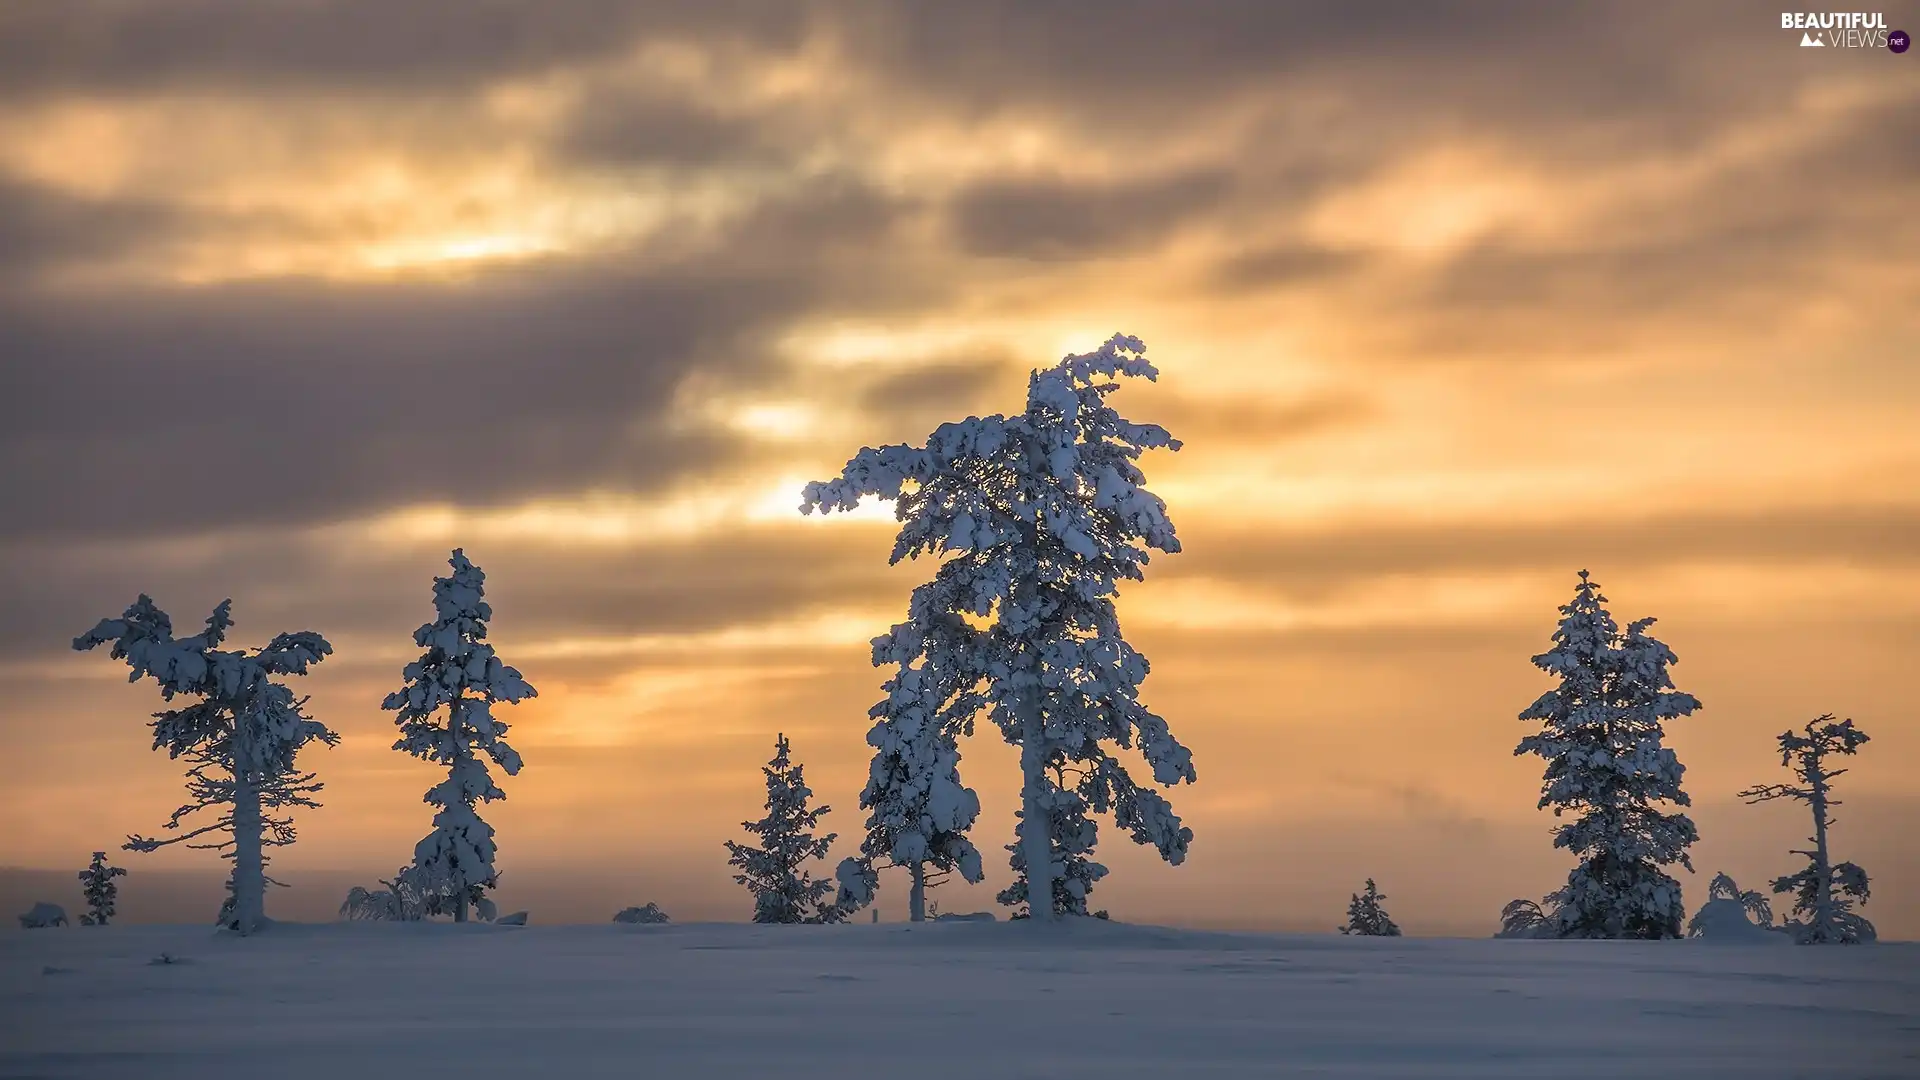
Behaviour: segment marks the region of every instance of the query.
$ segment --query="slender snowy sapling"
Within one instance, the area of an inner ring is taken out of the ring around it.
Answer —
[[[324,786],[294,765],[300,748],[315,740],[334,746],[339,736],[302,712],[306,702],[272,677],[304,674],[333,651],[324,637],[309,631],[279,635],[257,651],[219,649],[232,622],[230,600],[218,605],[200,634],[175,640],[169,616],[143,594],[119,619],[106,619],[72,643],[81,652],[111,642],[111,655],[131,667],[130,683],[152,675],[166,701],[182,695],[198,699],[188,706],[153,714],[153,746],[192,763],[187,773],[188,803],[172,813],[165,828],[178,830],[184,818],[211,807],[221,810],[216,821],[165,839],[130,836],[125,848],[145,852],[176,843],[221,851],[233,864],[229,882],[231,911],[223,910],[220,923],[245,934],[265,926],[264,893],[267,883],[264,848],[293,843],[297,836],[290,817],[273,811],[318,806],[311,796]],[[190,843],[207,834],[225,834],[214,843]]]
[[[1088,812],[1109,813],[1139,843],[1153,845],[1170,864],[1183,862],[1192,835],[1158,791],[1138,786],[1104,744],[1141,748],[1158,784],[1169,787],[1196,779],[1190,753],[1137,697],[1149,665],[1121,634],[1114,603],[1120,580],[1141,580],[1151,551],[1177,552],[1180,546],[1162,500],[1145,489],[1137,461],[1148,449],[1180,447],[1164,428],[1125,421],[1106,401],[1121,377],[1157,378],[1139,339],[1117,335],[1097,349],[1031,375],[1025,412],[940,425],[924,444],[861,449],[836,479],[805,488],[802,512],[853,510],[866,495],[894,501],[901,525],[891,560],[929,556],[941,560],[933,580],[914,590],[907,620],[875,644],[875,663],[924,664],[944,702],[942,728],[983,709],[1021,754],[1022,792],[1016,843],[1009,847],[1017,880],[999,898],[1043,918],[1086,911],[1086,892],[1107,870],[1091,857],[1098,831]]]
[[[433,580],[436,619],[418,628],[413,640],[427,652],[404,668],[404,686],[386,697],[382,708],[395,712],[400,735],[393,748],[447,767],[447,778],[426,793],[422,801],[437,807],[433,831],[416,845],[413,866],[403,873],[416,890],[442,896],[456,923],[467,921],[469,906],[487,909],[485,891],[496,886],[494,829],[477,815],[476,804],[506,798],[492,778],[483,755],[512,776],[523,766],[519,753],[504,740],[510,726],[491,715],[495,703],[515,703],[538,695],[514,668],[503,664],[486,641],[492,610],[484,598],[485,573],[456,548],[449,559],[453,574]]]
[[[778,735],[775,755],[763,770],[767,790],[765,818],[741,825],[760,839],[757,847],[724,841],[731,855],[727,863],[741,871],[733,879],[748,889],[756,899],[753,920],[758,923],[832,923],[844,920],[849,910],[828,899],[836,887],[831,879],[814,880],[804,864],[824,857],[837,834],[816,837],[813,831],[830,807],[808,808],[812,792],[804,783],[803,766],[791,762],[788,738]]]
[[[1687,815],[1662,811],[1661,803],[1690,804],[1681,784],[1684,768],[1664,742],[1664,722],[1699,709],[1698,699],[1675,690],[1666,669],[1678,660],[1669,648],[1646,632],[1655,620],[1641,619],[1618,631],[1595,584],[1583,569],[1574,599],[1560,609],[1563,617],[1553,636],[1554,647],[1531,662],[1559,679],[1559,686],[1543,695],[1519,717],[1543,724],[1540,731],[1521,740],[1514,754],[1537,754],[1547,761],[1538,807],[1578,816],[1556,830],[1555,845],[1581,857],[1564,887],[1546,898],[1550,937],[1672,939],[1680,936],[1684,913],[1679,883],[1660,868],[1677,862],[1692,871],[1686,849],[1698,836]]]
[[[116,913],[117,885],[113,879],[127,874],[126,869],[107,865],[105,851],[96,851],[88,868],[78,873],[89,912],[81,916],[81,924],[88,926],[105,926]]]
[[[1836,722],[1830,713],[1806,723],[1803,736],[1790,730],[1778,736],[1782,765],[1789,768],[1800,783],[1759,785],[1739,793],[1749,804],[1787,798],[1808,803],[1814,820],[1813,848],[1793,850],[1809,859],[1809,865],[1797,873],[1778,878],[1771,883],[1774,893],[1794,893],[1795,902],[1787,929],[1802,944],[1850,944],[1874,941],[1877,935],[1872,923],[1852,910],[1855,903],[1865,904],[1870,896],[1867,872],[1851,862],[1831,863],[1827,836],[1833,822],[1828,809],[1841,803],[1830,795],[1832,781],[1849,770],[1828,768],[1825,759],[1830,753],[1851,756],[1870,738],[1849,720]]]
[[[1338,928],[1341,933],[1362,936],[1401,936],[1401,931],[1381,905],[1386,896],[1378,891],[1373,878],[1366,879],[1364,894],[1351,894],[1347,924]]]
[[[909,919],[918,923],[926,918],[926,891],[957,871],[969,883],[980,881],[983,873],[979,853],[965,833],[979,813],[979,797],[959,781],[957,737],[971,728],[971,715],[979,706],[979,696],[958,685],[965,679],[909,657],[899,662],[895,676],[882,686],[888,695],[869,711],[876,722],[866,738],[875,751],[859,806],[869,811],[860,857],[845,859],[835,872],[840,885],[835,904],[851,912],[871,902],[877,882],[876,865],[906,867],[909,875]],[[886,663],[901,627],[874,642],[875,665]],[[970,633],[963,623],[952,631]]]

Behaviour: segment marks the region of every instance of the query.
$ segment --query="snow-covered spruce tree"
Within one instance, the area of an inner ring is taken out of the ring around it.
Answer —
[[[81,924],[85,926],[105,926],[116,913],[117,885],[113,879],[127,874],[126,869],[107,865],[105,851],[96,851],[88,868],[77,874],[89,912],[81,916]]]
[[[432,831],[416,845],[413,865],[402,875],[414,890],[442,894],[455,922],[466,922],[470,906],[484,909],[485,892],[496,884],[494,829],[476,813],[476,804],[506,798],[493,779],[484,759],[490,759],[511,776],[520,772],[521,756],[504,740],[510,726],[491,715],[495,703],[515,703],[538,695],[514,668],[503,664],[485,640],[492,609],[484,598],[485,573],[456,548],[449,559],[453,574],[433,580],[436,619],[419,627],[413,640],[427,651],[404,668],[404,686],[386,697],[382,708],[395,712],[400,735],[393,748],[447,767],[448,777],[427,792],[422,801],[437,807]]]
[[[1547,761],[1539,807],[1579,816],[1556,830],[1555,844],[1581,858],[1564,888],[1546,898],[1551,937],[1672,939],[1681,935],[1684,914],[1679,883],[1660,868],[1675,863],[1692,869],[1686,850],[1698,835],[1689,817],[1660,809],[1663,802],[1684,806],[1691,802],[1681,787],[1684,768],[1663,742],[1665,721],[1695,712],[1699,701],[1675,690],[1666,669],[1677,660],[1671,650],[1647,633],[1652,619],[1639,620],[1620,633],[1604,605],[1605,599],[1583,569],[1573,602],[1564,606],[1552,649],[1532,659],[1536,666],[1560,679],[1560,685],[1542,696],[1519,717],[1543,724],[1540,732],[1522,739],[1514,753],[1539,755]]]
[[[324,786],[294,765],[299,750],[314,740],[334,746],[339,736],[304,714],[305,701],[272,677],[302,674],[333,651],[323,636],[309,631],[278,635],[266,646],[254,651],[219,649],[232,623],[229,600],[216,607],[201,634],[175,640],[170,618],[144,594],[118,619],[106,619],[72,643],[81,652],[111,642],[111,657],[128,662],[131,682],[150,675],[159,683],[163,700],[187,695],[194,703],[154,714],[152,746],[191,763],[187,776],[188,803],[174,811],[165,827],[177,830],[186,817],[209,808],[221,811],[217,820],[166,839],[130,836],[125,848],[143,852],[178,843],[221,851],[234,864],[229,882],[231,911],[223,910],[221,924],[247,934],[265,926],[264,891],[270,881],[265,872],[265,847],[292,844],[297,836],[290,817],[273,811],[319,806],[311,797]],[[212,844],[190,842],[207,834],[225,834]]]
[[[977,681],[919,658],[922,648],[902,644],[915,638],[915,628],[904,624],[873,642],[876,666],[898,657],[896,674],[882,686],[887,696],[869,711],[876,722],[866,738],[875,751],[859,806],[869,811],[860,857],[843,860],[835,873],[840,885],[835,904],[850,913],[871,902],[877,882],[877,865],[904,867],[909,873],[909,921],[925,921],[927,891],[956,871],[971,884],[983,877],[980,855],[966,834],[979,813],[979,797],[959,780],[957,738],[972,729],[972,716],[980,707],[979,694],[962,684]],[[941,631],[966,637],[972,630],[957,621]]]
[[[942,424],[923,445],[861,449],[835,480],[807,485],[801,510],[851,510],[867,495],[895,501],[900,528],[891,561],[927,555],[942,560],[932,580],[914,591],[907,618],[875,660],[902,664],[915,655],[968,691],[979,687],[981,706],[1021,753],[1022,799],[1012,863],[1018,877],[999,899],[1017,906],[1035,894],[1052,897],[1033,914],[1085,913],[1087,890],[1107,871],[1090,857],[1097,834],[1088,812],[1109,813],[1137,842],[1153,845],[1170,864],[1183,862],[1192,835],[1158,791],[1139,787],[1103,744],[1140,747],[1158,784],[1169,786],[1196,779],[1190,753],[1136,697],[1149,665],[1123,638],[1114,605],[1119,580],[1141,580],[1151,550],[1177,552],[1180,546],[1162,500],[1145,489],[1136,460],[1150,448],[1178,449],[1179,443],[1160,427],[1130,423],[1105,402],[1121,376],[1157,378],[1139,339],[1116,335],[1095,352],[1071,356],[1030,378],[1025,412]],[[981,629],[972,636],[935,631],[969,620]]]
[[[1771,885],[1775,893],[1794,893],[1795,902],[1787,929],[1802,944],[1850,944],[1876,940],[1873,924],[1852,910],[1854,902],[1867,903],[1870,885],[1866,872],[1852,862],[1831,863],[1827,836],[1833,821],[1828,810],[1840,802],[1831,797],[1831,782],[1848,769],[1829,770],[1825,760],[1829,754],[1854,755],[1870,738],[1849,720],[1837,721],[1827,713],[1806,724],[1803,735],[1788,730],[1779,736],[1782,764],[1791,770],[1800,783],[1755,786],[1740,793],[1750,804],[1784,798],[1808,802],[1814,821],[1813,849],[1792,852],[1808,857],[1809,865],[1800,872],[1776,879]]]
[[[813,791],[805,785],[803,767],[791,761],[789,741],[783,733],[777,737],[775,755],[763,769],[766,787],[766,816],[757,821],[743,822],[742,827],[759,838],[756,847],[725,841],[730,856],[727,864],[740,870],[733,879],[751,892],[755,899],[754,923],[836,923],[844,920],[850,911],[829,898],[836,888],[833,879],[814,879],[804,865],[825,857],[837,833],[816,837],[814,831],[831,806],[808,807]]]
[[[1347,924],[1338,928],[1340,933],[1363,936],[1401,936],[1401,931],[1381,905],[1386,896],[1378,891],[1373,878],[1366,880],[1364,893],[1351,895]]]

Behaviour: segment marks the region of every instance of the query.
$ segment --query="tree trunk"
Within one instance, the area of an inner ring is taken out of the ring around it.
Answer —
[[[1036,704],[1028,701],[1022,727],[1022,748],[1021,755],[1023,778],[1020,836],[1025,863],[1029,916],[1036,920],[1053,921],[1055,917],[1052,900],[1053,874],[1049,813],[1043,804],[1048,779],[1045,768],[1044,721]]]
[[[1831,870],[1829,860],[1827,833],[1828,829],[1826,777],[1818,772],[1817,768],[1812,778],[1810,802],[1815,821],[1815,856],[1816,886],[1814,919],[1817,925],[1816,934],[1824,937],[1834,926],[1831,891]]]
[[[911,882],[910,897],[910,922],[921,922],[925,920],[925,863],[917,862],[910,865]]]
[[[234,806],[232,816],[235,849],[233,874],[234,926],[239,933],[248,934],[261,929],[264,924],[264,905],[263,824],[257,775],[251,764],[253,757],[252,734],[245,716],[235,716],[233,745]]]
[[[463,888],[455,894],[454,922],[463,923],[467,921],[468,898],[466,892]]]

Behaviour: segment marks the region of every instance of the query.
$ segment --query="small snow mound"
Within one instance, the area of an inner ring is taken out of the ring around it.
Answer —
[[[1740,900],[1723,897],[1709,900],[1689,921],[1689,937],[1714,943],[1787,943],[1786,937],[1752,921]]]
[[[974,912],[970,913],[945,913],[934,916],[932,921],[939,922],[982,922],[989,923],[997,921],[996,915],[991,912]]]
[[[29,911],[17,917],[23,929],[49,928],[69,925],[68,915],[62,906],[47,902],[37,902]]]
[[[523,926],[527,924],[529,912],[523,910],[499,917],[493,920],[496,925]]]

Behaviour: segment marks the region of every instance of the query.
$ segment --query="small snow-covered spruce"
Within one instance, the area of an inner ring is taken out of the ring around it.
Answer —
[[[232,624],[230,600],[218,605],[200,634],[175,640],[169,616],[143,594],[117,619],[103,619],[92,631],[73,640],[75,650],[86,651],[110,642],[112,658],[128,663],[131,683],[151,675],[167,702],[181,696],[196,699],[190,705],[153,714],[153,748],[191,763],[187,773],[188,802],[173,812],[165,828],[176,831],[189,815],[216,808],[220,815],[211,822],[164,839],[130,836],[125,848],[144,852],[177,843],[220,851],[233,865],[229,881],[231,907],[223,907],[220,923],[245,935],[265,926],[264,893],[268,883],[264,848],[294,843],[296,833],[287,809],[319,806],[312,796],[323,788],[312,773],[296,768],[296,754],[313,740],[334,746],[339,736],[304,713],[305,700],[273,677],[304,674],[333,651],[324,637],[309,631],[281,634],[256,651],[219,648]],[[209,834],[221,837],[210,843],[192,843]]]
[[[872,901],[877,881],[876,866],[905,867],[909,877],[909,920],[918,923],[926,918],[926,892],[957,871],[968,883],[977,883],[983,875],[980,855],[966,834],[979,813],[978,795],[960,782],[958,736],[971,731],[973,714],[979,707],[979,695],[963,685],[972,680],[934,662],[914,662],[921,649],[902,650],[900,643],[916,634],[917,628],[904,624],[873,642],[876,666],[904,652],[893,677],[882,686],[888,695],[869,711],[876,722],[866,738],[875,751],[859,806],[869,811],[859,857],[843,860],[835,873],[840,885],[835,904],[851,913]],[[972,633],[963,623],[941,630],[962,635]]]
[[[1688,920],[1687,935],[1694,938],[1739,936],[1747,937],[1771,927],[1773,917],[1770,902],[1764,894],[1751,890],[1743,890],[1730,875],[1720,872],[1709,883],[1707,902]]]
[[[1680,884],[1661,868],[1676,862],[1692,871],[1686,849],[1698,836],[1687,815],[1663,811],[1662,804],[1689,805],[1681,784],[1684,768],[1663,741],[1665,722],[1699,709],[1698,699],[1675,690],[1666,669],[1677,660],[1669,648],[1646,632],[1654,620],[1645,618],[1618,630],[1596,585],[1583,569],[1574,599],[1563,607],[1552,650],[1532,658],[1535,665],[1561,681],[1520,715],[1521,720],[1542,722],[1540,731],[1521,740],[1514,754],[1536,754],[1547,761],[1539,807],[1578,817],[1556,829],[1555,844],[1581,858],[1564,887],[1547,898],[1548,937],[1673,939],[1681,936],[1683,910]]]
[[[1782,763],[1794,773],[1798,783],[1759,785],[1739,793],[1750,803],[1790,798],[1808,803],[1814,820],[1813,848],[1792,851],[1809,859],[1809,865],[1798,873],[1778,878],[1771,885],[1775,893],[1793,893],[1796,900],[1786,929],[1802,944],[1850,944],[1875,941],[1876,933],[1872,923],[1852,910],[1855,903],[1867,903],[1870,883],[1864,870],[1850,862],[1832,864],[1829,852],[1830,807],[1841,804],[1831,796],[1832,781],[1849,770],[1829,768],[1825,759],[1832,754],[1851,756],[1870,738],[1849,720],[1837,721],[1827,713],[1806,724],[1802,735],[1789,730],[1778,737]]]
[[[814,880],[804,865],[824,857],[837,834],[814,835],[820,819],[831,811],[829,806],[808,807],[812,792],[804,783],[803,766],[791,761],[789,740],[782,734],[777,737],[775,755],[764,768],[767,815],[758,821],[743,822],[742,827],[759,838],[756,847],[725,841],[730,857],[727,864],[740,870],[733,879],[754,894],[754,923],[832,923],[844,920],[849,911],[829,898],[836,888],[833,879]]]
[[[77,874],[89,910],[81,918],[81,924],[87,926],[105,926],[116,913],[117,885],[113,879],[127,874],[125,868],[110,866],[106,860],[106,851],[96,851],[88,868]]]
[[[1373,878],[1366,879],[1364,894],[1352,894],[1348,914],[1348,923],[1338,928],[1342,934],[1365,936],[1401,936],[1401,931],[1381,905],[1386,896],[1378,891]]]
[[[1021,754],[1022,790],[1016,843],[1009,847],[1017,880],[999,899],[1018,906],[1032,894],[1051,897],[1036,915],[1085,914],[1087,891],[1107,870],[1090,856],[1098,832],[1088,813],[1110,813],[1136,842],[1152,845],[1170,864],[1182,863],[1192,836],[1159,791],[1138,786],[1105,745],[1138,746],[1162,787],[1195,781],[1191,754],[1137,697],[1149,664],[1122,636],[1114,604],[1120,580],[1141,580],[1151,551],[1177,552],[1180,547],[1162,501],[1146,489],[1137,461],[1147,450],[1180,447],[1165,429],[1126,421],[1105,401],[1122,377],[1157,378],[1139,339],[1117,335],[1094,352],[1071,356],[1030,378],[1025,412],[943,424],[922,444],[863,448],[836,479],[806,486],[801,511],[853,510],[868,495],[894,501],[901,526],[890,561],[928,556],[941,561],[932,580],[913,591],[907,620],[876,648],[875,662],[902,664],[916,658],[979,700],[964,707],[986,712]],[[948,632],[962,623],[979,628],[976,633]]]
[[[485,891],[496,886],[494,829],[476,813],[476,804],[506,798],[488,770],[487,758],[511,776],[520,772],[522,757],[504,740],[510,726],[491,715],[495,703],[515,703],[538,695],[517,670],[502,663],[486,640],[492,609],[484,598],[485,573],[456,548],[449,559],[453,574],[433,580],[436,619],[419,627],[413,640],[427,651],[404,668],[404,686],[386,697],[382,708],[395,712],[400,735],[393,748],[447,768],[447,778],[426,792],[423,801],[436,807],[433,831],[416,844],[413,867],[405,872],[418,890],[446,896],[446,906],[456,922],[466,922],[470,907],[484,907]]]

